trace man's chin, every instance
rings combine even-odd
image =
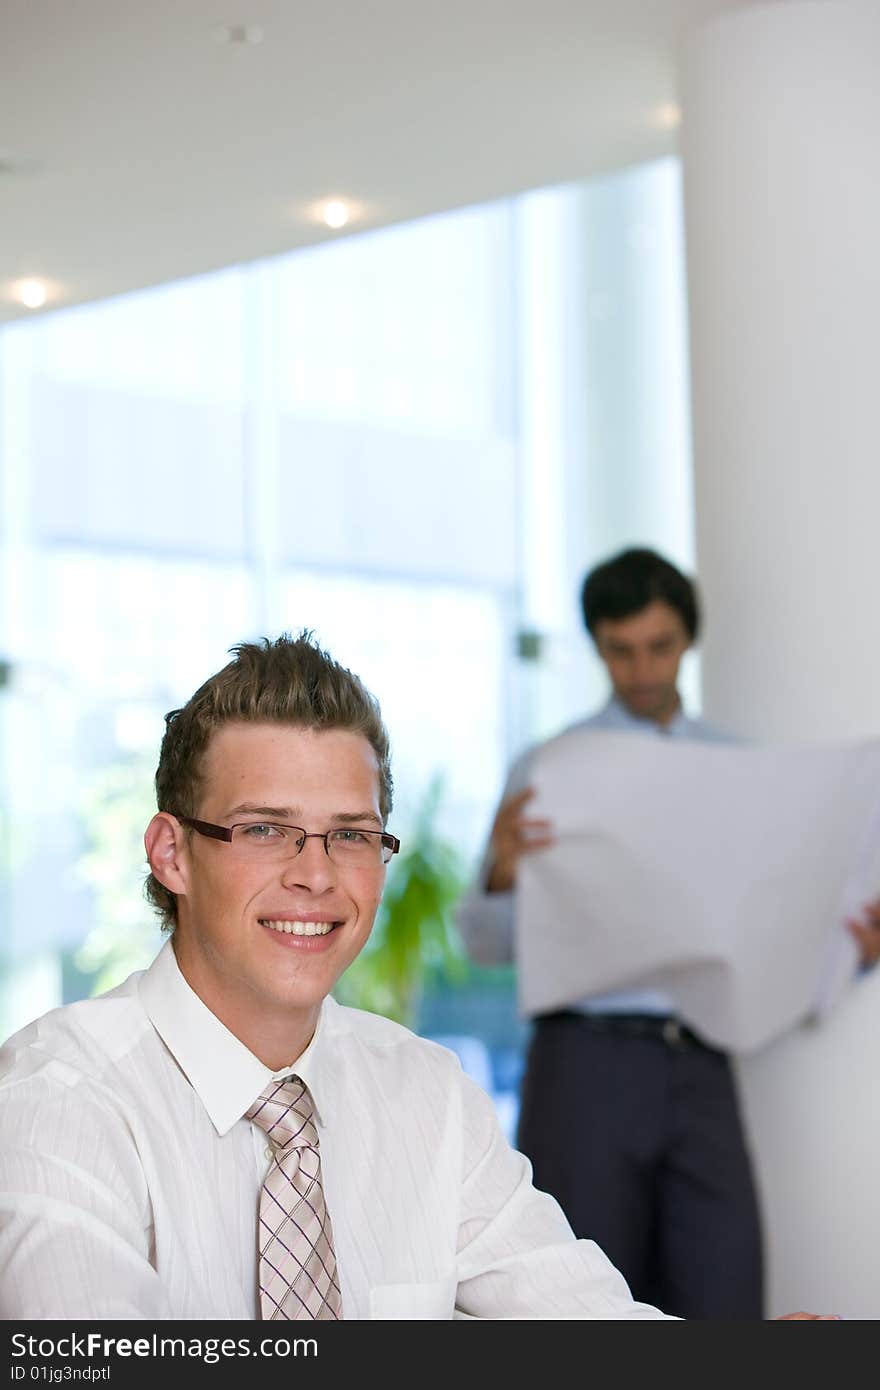
[[[647,691],[630,692],[625,698],[625,703],[632,709],[654,709],[659,707],[667,701],[664,692],[659,692],[655,690]]]
[[[674,712],[676,707],[675,702],[670,700],[666,692],[655,692],[634,693],[623,697],[623,701],[630,713],[639,718],[661,721],[670,718]]]

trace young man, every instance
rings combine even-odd
[[[235,648],[235,659],[168,718],[156,779],[158,810],[147,830],[148,890],[171,934],[152,966],[107,995],[56,1010],[9,1040],[0,1063],[0,1315],[7,1319],[450,1318],[456,1309],[470,1317],[662,1317],[660,1311],[634,1303],[622,1278],[593,1243],[575,1241],[556,1203],[530,1186],[528,1166],[502,1139],[489,1099],[463,1076],[454,1055],[381,1018],[336,1006],[329,992],[368,939],[396,840],[386,829],[392,795],[388,740],[377,706],[362,684],[303,636]]]
[[[0,1316],[7,1319],[663,1318],[659,1309],[634,1302],[623,1279],[593,1242],[575,1239],[555,1200],[531,1186],[528,1162],[505,1143],[488,1097],[464,1076],[453,1054],[382,1018],[336,1005],[329,992],[368,939],[390,860],[400,845],[386,827],[392,796],[388,739],[376,704],[363,685],[304,635],[234,648],[236,657],[168,718],[156,779],[158,810],[146,831],[150,894],[171,934],[153,964],[105,996],[53,1011],[11,1039],[0,1058]]]
[[[522,1092],[517,1145],[533,1161],[535,1185],[557,1197],[576,1234],[594,1238],[623,1272],[635,1296],[688,1318],[761,1318],[763,1304],[761,1232],[753,1178],[729,1058],[703,1041],[677,1017],[673,1000],[656,991],[636,990],[572,1000],[565,1010],[533,1019]],[[725,736],[684,711],[677,686],[682,658],[698,636],[700,616],[695,585],[664,558],[647,549],[628,549],[589,572],[581,589],[584,620],[608,673],[612,694],[603,709],[573,727],[631,732],[656,737],[714,740]],[[459,923],[471,957],[485,965],[513,960],[513,895],[521,856],[553,843],[552,825],[528,814],[530,751],[511,768],[476,885],[460,904]],[[865,922],[851,923],[867,964],[880,952],[880,914],[874,904]]]

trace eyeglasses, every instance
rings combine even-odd
[[[388,864],[392,855],[400,851],[400,840],[389,833],[352,827],[337,827],[324,832],[308,832],[302,828],[284,823],[268,822],[239,823],[226,827],[174,813],[180,822],[205,836],[230,843],[238,854],[251,858],[274,862],[298,857],[308,837],[323,840],[326,854],[335,863],[362,866]]]

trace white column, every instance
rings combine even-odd
[[[782,741],[828,741],[880,736],[880,636],[877,616],[880,497],[880,385],[876,344],[880,314],[880,8],[874,0],[828,0],[749,7],[719,18],[692,34],[684,55],[682,79],[684,182],[689,295],[698,569],[707,610],[702,669],[704,704],[708,717],[752,737]],[[798,1307],[875,1319],[880,1313],[880,1186],[875,1175],[880,1136],[880,969],[857,986],[825,1028],[799,1031],[740,1065],[746,1111],[755,1145],[768,1234],[770,1316]]]

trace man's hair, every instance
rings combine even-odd
[[[700,607],[695,583],[655,551],[645,548],[631,548],[623,551],[592,569],[587,575],[582,585],[581,598],[584,620],[588,631],[595,639],[597,624],[603,620],[617,621],[635,615],[657,599],[664,602],[679,614],[692,641],[696,639],[700,624]]]
[[[287,634],[254,642],[242,642],[229,649],[235,658],[201,685],[182,708],[168,713],[155,780],[158,810],[186,816],[195,816],[202,788],[204,757],[213,734],[223,725],[234,722],[277,723],[308,730],[344,730],[363,735],[374,749],[378,765],[380,809],[384,825],[391,810],[393,786],[390,764],[390,744],[377,701],[357,676],[337,662],[314,642],[312,632],[303,629],[296,638]],[[177,897],[150,873],[145,882],[145,895],[161,916],[163,929],[173,931],[177,922]]]

